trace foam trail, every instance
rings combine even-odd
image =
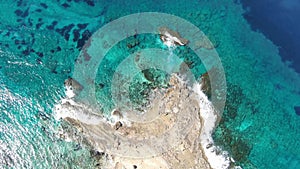
[[[206,95],[201,91],[201,85],[197,83],[198,84],[194,84],[193,89],[197,94],[198,92],[199,99],[200,115],[203,120],[203,122],[201,134],[200,138],[201,142],[201,145],[203,149],[208,161],[213,169],[228,169],[230,166],[230,164],[235,161],[230,157],[228,152],[226,151],[221,150],[221,148],[214,145],[214,142],[212,138],[212,134],[216,126],[217,119],[218,117],[214,108],[212,104],[208,99]],[[238,166],[234,168],[236,169],[240,169],[242,168]]]
[[[203,149],[208,162],[213,169],[228,169],[233,162],[234,164],[234,159],[232,159],[227,151],[223,151],[220,147],[216,146],[212,138],[212,134],[216,126],[217,119],[218,117],[217,113],[212,104],[208,99],[206,95],[201,91],[201,84],[195,83],[192,90],[198,94],[198,98],[200,110],[200,115],[203,121],[200,138],[200,142]],[[74,95],[70,89],[66,88],[66,94],[67,98],[62,100],[62,102],[56,106],[56,119],[64,118],[69,117],[87,124],[96,125],[103,123],[109,123],[118,120],[125,120],[127,118],[121,119],[107,119],[101,116],[94,114],[94,111],[83,104],[78,103],[73,100]],[[236,169],[242,168],[238,166],[234,168]]]
[[[63,119],[68,117],[81,122],[92,125],[97,125],[106,120],[101,116],[99,116],[93,113],[92,114],[93,110],[91,110],[87,107],[83,105],[77,103],[70,99],[63,99],[61,104],[56,105],[55,108],[55,119],[60,120],[58,119]]]

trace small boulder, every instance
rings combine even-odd
[[[72,78],[69,78],[64,81],[64,85],[66,89],[66,95],[70,98],[74,97],[77,94],[81,91],[82,91],[83,87],[79,82]]]
[[[183,46],[187,44],[188,44],[188,40],[181,37],[179,33],[169,29],[170,28],[165,27],[161,27],[160,29],[159,27],[160,36],[161,34],[160,38],[163,42],[165,44],[170,47],[171,46],[173,46],[178,45]]]

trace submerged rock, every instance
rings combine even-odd
[[[206,95],[210,100],[211,96],[211,86],[208,72],[207,72],[202,75],[201,76],[201,89]]]
[[[300,115],[300,106],[295,106],[294,108],[295,112],[299,117]]]

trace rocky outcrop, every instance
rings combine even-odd
[[[170,47],[171,46],[173,46],[178,45],[183,46],[187,44],[188,44],[188,40],[181,37],[179,33],[172,30],[166,27],[163,27],[159,28],[160,35],[161,35],[160,37],[164,44]]]
[[[132,121],[126,118],[121,111],[116,109],[111,113],[115,118],[113,123],[103,121],[98,124],[84,122],[79,119],[73,120],[70,118],[64,118],[81,131],[85,138],[93,148],[100,152],[104,152],[108,154],[107,158],[110,162],[103,164],[105,168],[119,169],[124,168],[135,168],[151,169],[155,168],[170,169],[179,169],[186,168],[201,169],[210,168],[202,149],[200,141],[201,128],[202,128],[198,99],[197,95],[190,86],[184,82],[176,75],[172,75],[169,82],[169,87],[166,89],[160,89],[155,91],[149,96],[151,100],[152,105],[147,108],[145,112],[141,117],[141,121]]]
[[[79,82],[72,78],[69,78],[65,80],[64,83],[64,85],[66,90],[65,94],[66,92],[67,97],[71,98],[78,94],[81,90],[82,92],[83,87]]]

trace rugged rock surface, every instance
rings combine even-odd
[[[161,35],[160,37],[163,42],[168,46],[173,46],[178,45],[183,46],[187,44],[188,42],[188,40],[181,37],[179,33],[172,30],[166,27],[161,27],[159,30],[159,31]]]
[[[104,168],[121,169],[141,168],[146,169],[160,168],[165,169],[180,169],[184,168],[189,169],[201,169],[210,168],[202,149],[200,142],[200,137],[202,125],[201,122],[199,103],[197,100],[198,96],[189,85],[184,82],[176,75],[172,75],[169,83],[170,87],[166,89],[158,89],[151,94],[152,105],[148,107],[145,113],[139,116],[141,121],[128,119],[121,114],[123,112],[116,110],[111,113],[115,118],[113,123],[103,120],[97,124],[84,122],[79,119],[75,120],[70,118],[65,118],[65,120],[71,123],[79,129],[92,147],[99,151],[108,154],[106,158],[106,163],[102,163]]]

